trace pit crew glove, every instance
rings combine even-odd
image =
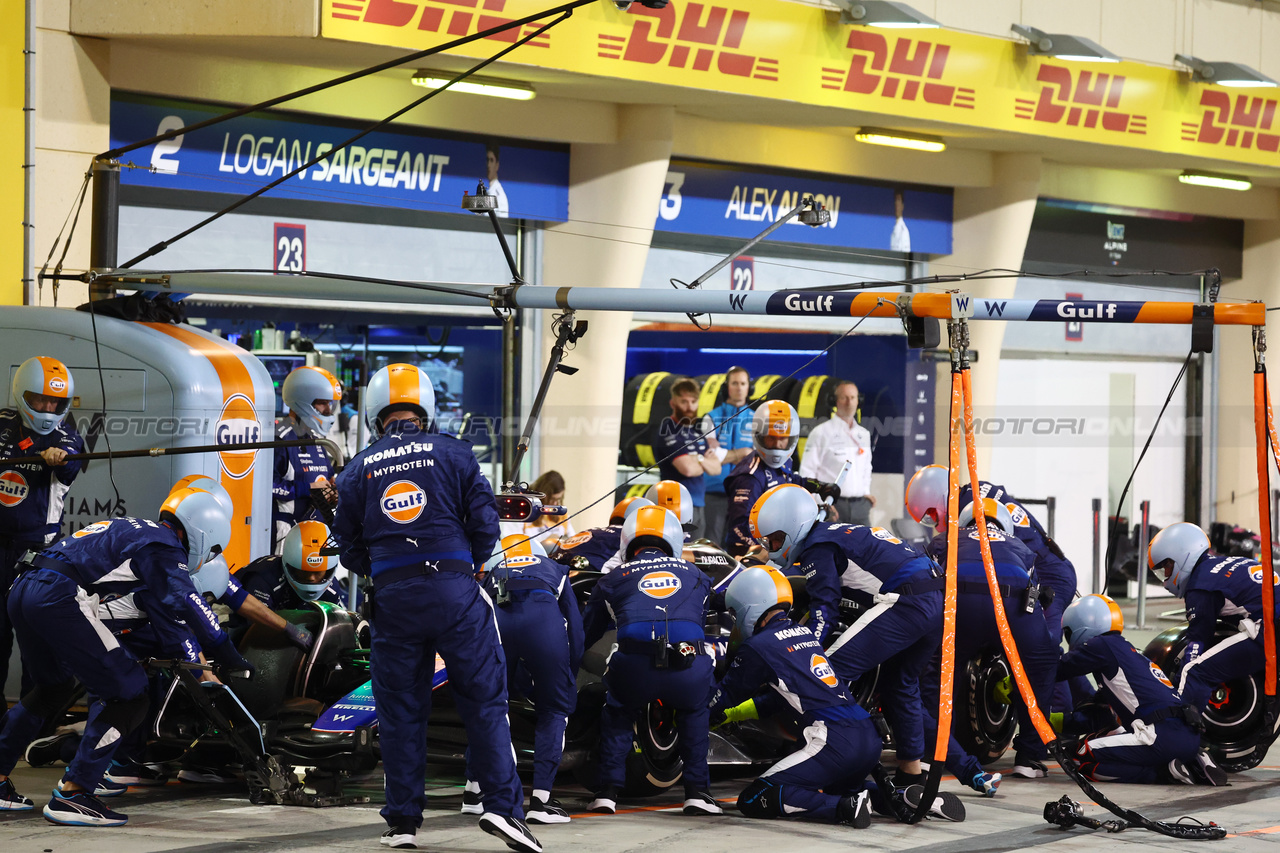
[[[305,652],[309,650],[313,644],[314,640],[312,635],[306,628],[290,623],[286,622],[284,632],[289,642],[301,650]]]
[[[237,652],[232,642],[228,639],[207,653],[225,672],[233,673],[246,672],[250,678],[257,669]]]
[[[717,725],[723,725],[727,723],[758,719],[758,712],[754,699],[750,699],[738,705],[724,710],[724,719]]]
[[[806,479],[803,486],[809,491],[817,495],[824,500],[828,498],[834,500],[840,497],[840,488],[834,484],[822,482],[815,479]]]

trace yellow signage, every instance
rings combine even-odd
[[[18,0],[0,0],[0,9],[10,23],[0,30],[0,112],[6,132],[0,135],[0,258],[4,259],[0,266],[0,305],[20,305],[24,303],[23,262],[25,208],[24,197],[24,57],[25,15],[24,4]]]
[[[1025,46],[1009,40],[944,30],[889,31],[841,24],[837,12],[780,0],[726,0],[721,4],[674,0],[658,11],[635,3],[625,12],[604,1],[576,10],[573,16],[510,55],[510,61],[573,72],[738,94],[984,128],[1280,167],[1280,121],[1276,121],[1277,96],[1247,94],[1191,82],[1188,74],[1134,62],[1086,63],[1027,56]],[[548,9],[550,0],[324,0],[322,36],[420,50]],[[484,57],[519,38],[514,30],[453,49],[456,55]],[[521,35],[537,30],[538,24],[525,24]]]

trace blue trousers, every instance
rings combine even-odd
[[[521,599],[495,609],[506,660],[509,692],[524,692],[533,703],[536,711],[533,789],[551,791],[561,762],[568,716],[576,708],[576,674],[571,670],[568,638],[565,620],[554,597],[547,593],[534,590]],[[531,687],[527,683],[526,674],[532,681]]]
[[[1248,676],[1263,669],[1265,662],[1262,634],[1260,630],[1258,636],[1252,639],[1243,631],[1226,638],[1210,647],[1182,669],[1178,691],[1183,701],[1203,712],[1214,689],[1222,682]]]
[[[888,595],[840,636],[827,650],[827,657],[838,677],[845,683],[852,682],[878,665],[884,663],[879,684],[883,711],[894,732],[898,759],[905,761],[921,759],[925,751],[920,675],[939,646],[941,638],[943,594],[940,590],[926,593],[899,596],[894,602]]]
[[[1162,772],[1170,761],[1176,758],[1185,761],[1193,761],[1199,749],[1200,737],[1180,719],[1165,719],[1149,727],[1139,721],[1130,726],[1083,742],[1077,749],[1076,758],[1084,775],[1095,782],[1158,783],[1168,777]]]
[[[779,761],[762,774],[761,779],[775,785],[783,816],[837,821],[837,807],[841,797],[863,788],[867,777],[879,761],[882,743],[873,723],[869,719],[832,721],[816,720],[804,729],[804,745],[795,752]]]
[[[16,578],[16,562],[29,550],[37,550],[44,547],[42,542],[31,542],[0,539],[0,697],[4,693],[14,641],[14,629],[8,617],[6,603],[10,588]],[[26,694],[34,684],[24,666],[20,684],[20,694]]]
[[[386,804],[380,812],[390,825],[407,824],[420,827],[425,803],[426,739],[436,652],[445,660],[451,688],[467,731],[471,769],[482,790],[485,811],[523,819],[523,792],[517,775],[507,713],[506,664],[490,602],[472,576],[456,572],[440,572],[378,586],[372,629],[372,686],[377,709],[386,785]]]
[[[9,593],[8,614],[16,632],[25,668],[36,682],[32,694],[43,688],[57,688],[70,682],[73,677],[80,680],[93,697],[83,738],[65,777],[91,791],[97,787],[123,737],[140,722],[140,714],[124,721],[118,712],[121,703],[139,701],[147,689],[145,672],[96,617],[96,600],[65,576],[48,570],[32,570],[19,577]],[[0,732],[0,774],[8,774],[43,724],[44,716],[26,698],[11,710]]]
[[[625,780],[625,756],[632,746],[634,724],[637,714],[651,702],[658,701],[673,709],[679,733],[679,748],[684,767],[683,774],[686,791],[706,790],[710,783],[707,756],[709,744],[709,699],[714,686],[713,665],[709,656],[697,655],[688,670],[655,669],[651,656],[614,652],[604,679],[607,690],[606,701],[602,714],[601,737],[599,752],[599,781],[601,787],[621,787]]]

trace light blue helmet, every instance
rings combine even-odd
[[[484,565],[484,571],[491,572],[509,558],[518,557],[546,557],[547,553],[539,541],[523,533],[505,535],[496,545],[492,555]]]
[[[644,506],[627,518],[623,525],[620,535],[621,551],[628,561],[634,556],[634,550],[642,547],[655,546],[665,551],[669,556],[680,558],[683,551],[684,541],[684,531],[677,516],[671,511],[660,506]]]
[[[231,524],[226,510],[216,497],[208,492],[196,489],[186,488],[171,493],[160,508],[160,520],[165,520],[166,514],[171,515],[181,526],[187,541],[187,571],[193,574],[228,547],[231,536]]]
[[[215,600],[226,594],[229,584],[230,571],[225,557],[220,554],[213,559],[206,562],[191,578],[196,590],[202,594],[210,594]]]
[[[224,506],[230,519],[234,519],[235,513],[233,500],[224,486],[211,476],[201,474],[193,474],[182,478],[171,488],[171,493],[187,488],[200,490],[212,494]]]
[[[991,498],[983,498],[984,517],[988,525],[996,523],[1005,534],[1012,537],[1016,535],[1016,525],[1008,508],[1003,503]],[[972,502],[961,510],[958,520],[959,528],[973,527],[975,520],[975,515]]]
[[[370,380],[363,399],[366,424],[373,436],[380,437],[384,431],[380,419],[386,410],[399,408],[415,411],[423,420],[424,426],[428,426],[435,420],[435,402],[433,385],[425,371],[413,365],[399,363],[386,366],[377,371]]]
[[[1114,600],[1105,595],[1091,594],[1082,597],[1071,604],[1064,610],[1062,617],[1062,628],[1070,649],[1074,649],[1097,636],[1112,631],[1122,631],[1124,626],[1122,612]]]
[[[74,395],[74,381],[70,372],[62,362],[48,357],[39,356],[26,359],[14,373],[11,389],[15,405],[24,424],[36,434],[46,435],[53,431],[65,418]],[[54,400],[54,412],[35,411],[32,404],[42,397]]]
[[[776,534],[783,534],[783,540],[777,548],[770,545],[770,558],[780,566],[789,566],[796,549],[809,534],[821,513],[811,494],[799,485],[787,483],[772,487],[758,498],[750,513],[749,519],[751,535],[763,542]]]
[[[1167,590],[1180,598],[1184,597],[1186,585],[1196,565],[1210,547],[1209,539],[1201,528],[1188,522],[1180,522],[1168,526],[1159,531],[1149,544],[1147,557],[1148,565]]]
[[[284,404],[312,434],[322,437],[328,434],[336,421],[342,394],[341,385],[333,374],[323,368],[310,366],[302,366],[293,370],[284,380],[281,387],[281,398]],[[330,415],[321,415],[314,406],[316,400],[328,400],[331,404]]]
[[[790,583],[777,569],[767,566],[755,566],[744,570],[731,581],[725,592],[725,605],[734,615],[739,632],[745,638],[753,635],[760,619],[767,611],[780,605],[791,606],[793,598]]]
[[[314,520],[305,520],[293,526],[285,536],[282,551],[283,569],[286,581],[304,601],[316,601],[324,592],[332,580],[338,565],[336,557],[321,553],[330,538],[330,528],[322,522]]]

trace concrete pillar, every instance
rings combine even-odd
[[[1017,269],[1021,267],[1038,196],[1041,174],[1041,159],[1038,154],[1006,153],[994,156],[992,185],[980,188],[956,188],[954,200],[953,253],[931,264],[931,272],[942,275],[969,273],[991,268]],[[995,404],[1000,353],[1006,323],[1001,321],[982,321],[970,323],[971,349],[978,350],[980,361],[971,369],[975,417],[991,412]],[[935,438],[935,462],[946,465],[948,436],[947,427],[951,383],[949,363],[938,364],[937,427]],[[1016,278],[956,283],[953,287],[971,294],[978,299],[1008,299],[1014,295]],[[991,448],[978,438],[978,462],[980,473],[990,468]]]
[[[1222,328],[1216,333],[1218,420],[1216,448],[1217,487],[1208,521],[1220,520],[1258,531],[1258,502],[1253,410],[1253,356],[1250,330],[1239,327]],[[1242,280],[1224,286],[1220,294],[1223,300],[1262,300],[1270,306],[1280,304],[1280,221],[1246,220]],[[1280,410],[1276,397],[1280,372],[1280,316],[1269,312],[1267,328],[1269,387],[1273,411]],[[1272,465],[1271,488],[1280,488],[1280,479]]]
[[[553,286],[587,285],[634,288],[640,284],[672,149],[674,109],[667,106],[619,106],[617,141],[611,144],[575,144],[571,147],[569,222],[547,229],[542,283]],[[613,504],[627,339],[631,315],[623,312],[580,312],[578,318],[589,320],[590,330],[565,361],[580,372],[556,378],[547,400],[541,432],[542,454],[542,470],[555,469],[565,477],[567,502],[574,512],[602,496],[609,496],[573,522],[576,529],[605,524]],[[550,312],[545,312],[544,352],[554,341]]]

